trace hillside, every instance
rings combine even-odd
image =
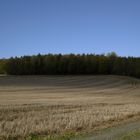
[[[25,90],[29,93],[31,89],[42,93],[45,91],[45,93],[55,92],[56,91],[61,93],[63,92],[67,93],[72,92],[81,93],[81,92],[86,94],[87,93],[107,93],[107,94],[111,93],[115,93],[120,94],[118,93],[126,94],[139,95],[140,87],[140,80],[135,78],[128,77],[122,76],[94,76],[90,75],[92,76],[0,76],[0,90],[1,92],[5,92],[7,91],[6,87],[11,88],[11,90],[7,92],[11,92],[20,90],[20,92],[23,92]]]

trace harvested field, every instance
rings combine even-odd
[[[118,76],[19,76],[1,76],[0,79],[0,139],[3,140],[20,139],[24,139],[31,135],[48,135],[61,134],[69,132],[80,132],[78,131],[90,132],[96,129],[107,127],[113,123],[111,122],[119,122],[135,116],[140,116],[140,80],[133,78]]]

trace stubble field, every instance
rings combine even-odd
[[[140,115],[140,80],[133,78],[117,76],[1,76],[0,79],[0,140],[8,140],[25,139],[31,136],[41,136],[58,135],[67,133],[84,132],[91,132],[95,130],[111,126],[115,122],[120,122]]]

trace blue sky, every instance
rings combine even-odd
[[[37,54],[40,53],[44,54],[49,53],[94,53],[99,54],[114,51],[122,56],[140,56],[140,0],[0,0],[0,58],[6,57]]]

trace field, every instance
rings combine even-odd
[[[0,76],[0,140],[17,140],[28,139],[32,137],[46,137],[54,135],[61,135],[70,133],[87,132],[92,132],[96,130],[108,127],[114,124],[114,123],[118,123],[131,118],[140,117],[140,80],[134,78],[118,76]]]

